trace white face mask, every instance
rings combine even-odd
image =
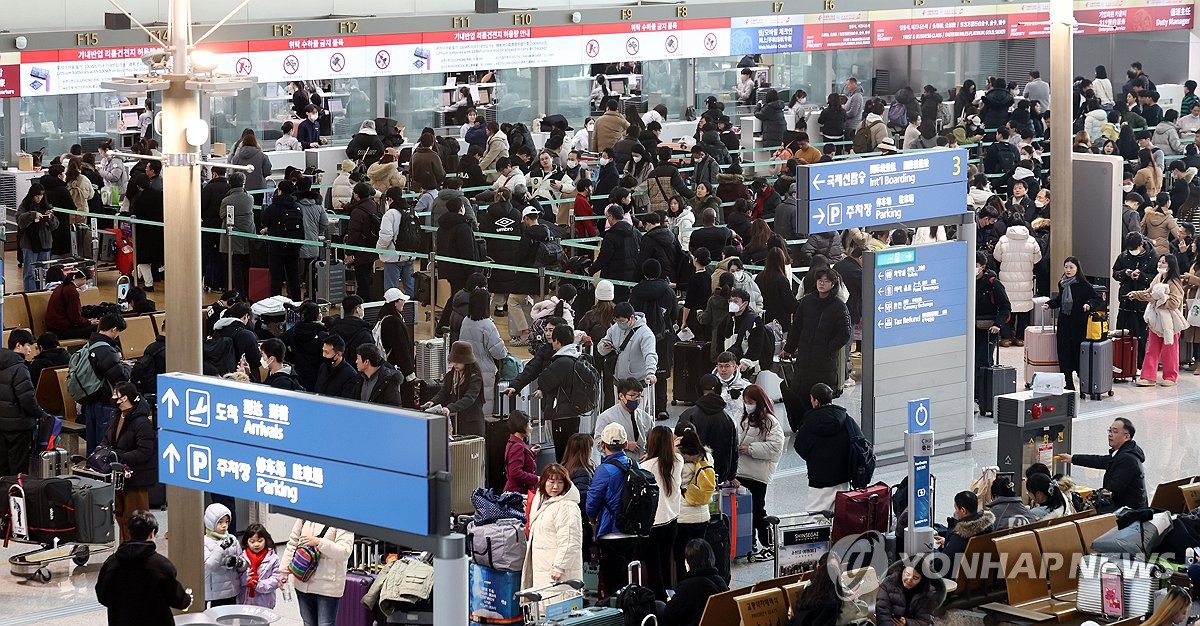
[[[752,402],[744,402],[745,409],[747,413],[754,413],[756,409],[757,404]]]
[[[739,282],[743,280],[745,274],[743,270],[736,270],[731,272],[734,278]]]
[[[1122,189],[1124,192],[1128,192],[1132,191],[1134,185],[1130,184],[1126,184],[1128,185],[1122,185]]]
[[[643,158],[639,155],[635,154],[634,156],[633,154],[632,160],[636,163],[641,162]]]
[[[601,166],[605,166],[611,162],[611,159],[605,158],[603,157],[599,159],[599,162]]]
[[[316,115],[309,115],[307,116],[310,121],[316,121],[318,116]]]
[[[568,159],[566,163],[569,168],[573,168],[577,166],[579,161]]]
[[[1035,200],[1034,203],[1035,207],[1039,208],[1043,208],[1045,206],[1045,202],[1040,200]]]
[[[732,301],[728,303],[728,312],[736,314],[741,311],[741,305]]]
[[[1164,275],[1168,272],[1168,268],[1158,268],[1158,272],[1160,275]]]

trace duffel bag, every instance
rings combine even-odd
[[[501,571],[521,571],[523,567],[527,548],[527,537],[524,523],[518,519],[503,519],[488,524],[476,525],[474,521],[468,524],[466,536],[466,547],[472,560],[477,564]]]

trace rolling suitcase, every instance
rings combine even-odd
[[[712,366],[708,362],[708,342],[698,341],[679,341],[674,344],[673,365],[673,375],[674,380],[672,406],[681,403],[694,403],[699,397],[699,378],[712,370]]]
[[[886,483],[880,482],[862,489],[839,492],[835,496],[833,525],[829,541],[835,542],[846,536],[872,531],[877,531],[882,534],[887,532],[891,521],[890,488]]]
[[[539,445],[540,447],[535,453],[535,461],[538,475],[541,475],[545,468],[556,463],[557,461],[555,445],[550,433],[550,427],[545,420],[540,420],[534,425],[533,434],[531,437],[531,445]]]
[[[710,545],[715,557],[715,567],[727,584],[731,579],[731,565],[730,557],[731,549],[730,526],[730,517],[723,513],[716,513],[711,515],[705,530],[704,540]]]
[[[548,622],[548,626],[626,626],[625,618],[620,608],[591,606],[570,613],[562,618]]]
[[[475,512],[471,500],[471,495],[475,489],[484,484],[486,477],[486,443],[483,437],[475,435],[455,435],[450,437],[449,446],[449,465],[452,478],[451,489],[451,514],[467,514]]]
[[[1041,372],[1057,373],[1059,369],[1056,340],[1056,329],[1052,326],[1030,326],[1025,329],[1024,366],[1025,388],[1031,388],[1034,374]]]
[[[335,623],[339,626],[372,626],[375,622],[373,611],[365,605],[362,601],[377,577],[364,570],[356,569],[351,569],[346,574],[343,594],[339,603]]]
[[[31,475],[40,478],[51,478],[71,474],[69,456],[66,450],[59,448],[52,450],[44,450],[38,453],[35,459],[35,463],[31,465]]]
[[[498,492],[503,490],[506,480],[505,453],[508,438],[510,433],[506,418],[496,417],[486,417],[485,421],[486,457],[486,486]]]
[[[340,305],[346,295],[346,267],[343,260],[338,259],[331,262],[324,260],[315,260],[310,264],[309,284],[311,288],[310,299],[320,299],[325,300],[334,305]]]
[[[1103,394],[1113,396],[1113,342],[1110,338],[1099,341],[1082,341],[1080,348],[1080,368],[1079,373],[1081,398],[1088,397],[1094,400],[1099,400]]]
[[[1113,381],[1126,381],[1133,380],[1137,375],[1139,364],[1137,360],[1139,338],[1130,335],[1112,336],[1113,350]]]
[[[448,334],[445,338],[421,340],[415,342],[416,372],[418,378],[426,382],[440,382],[448,369],[447,362],[447,352]]]
[[[731,560],[748,556],[752,551],[754,541],[753,504],[751,493],[743,487],[738,489],[728,488],[721,488],[719,494],[719,514],[727,515],[730,525],[729,535],[730,543],[728,555]]]
[[[1012,366],[999,365],[999,350],[998,343],[989,345],[995,345],[995,365],[982,368],[979,380],[980,388],[978,392],[980,415],[993,414],[996,396],[1016,392],[1016,370]]]
[[[269,269],[262,267],[250,267],[249,274],[248,296],[247,301],[252,302],[259,302],[271,297],[270,280],[270,274]]]

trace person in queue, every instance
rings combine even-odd
[[[779,461],[783,454],[784,432],[774,412],[773,403],[763,388],[757,385],[749,385],[740,396],[744,409],[742,418],[736,421],[738,440],[737,450],[739,455],[735,484],[740,484],[750,491],[753,504],[753,521],[756,535],[755,548],[751,551],[750,560],[773,560],[775,547],[773,528],[767,522],[766,496],[768,484],[772,482]]]
[[[429,409],[437,404],[442,415],[451,416],[455,434],[470,434],[484,436],[484,422],[483,409],[484,399],[482,374],[470,343],[462,341],[457,341],[452,344],[447,360],[451,367],[446,373],[440,391],[429,401],[422,405],[421,409]]]
[[[522,588],[538,587],[565,580],[579,580],[583,579],[581,493],[573,483],[567,469],[556,463],[547,466],[538,479],[530,509],[529,524],[529,538],[522,576]],[[557,593],[551,592],[542,596],[542,607],[570,594],[570,590],[565,588]]]

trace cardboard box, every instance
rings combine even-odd
[[[18,170],[20,171],[29,172],[34,171],[34,164],[33,155],[29,154],[21,154],[18,158]]]

